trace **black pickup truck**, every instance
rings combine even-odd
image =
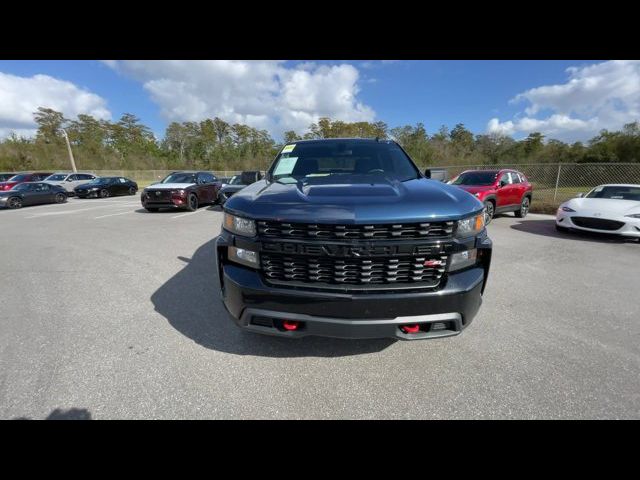
[[[483,204],[472,195],[460,189],[425,177],[395,141],[362,139],[326,139],[301,141],[284,146],[263,179],[243,189],[225,203],[222,231],[216,241],[216,254],[222,301],[233,319],[240,327],[253,332],[294,337],[313,335],[349,338],[372,338],[389,337],[407,340],[457,335],[471,323],[481,304],[491,261],[492,243],[485,231]]]

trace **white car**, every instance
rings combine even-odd
[[[79,186],[87,183],[97,178],[95,175],[87,173],[56,173],[42,180],[46,183],[62,187],[66,190],[68,195],[74,195],[74,189]]]
[[[556,215],[556,226],[557,230],[566,232],[572,230],[577,230],[613,234],[631,237],[640,238],[640,185],[626,184],[608,184],[598,186],[585,195],[581,195],[560,205]]]

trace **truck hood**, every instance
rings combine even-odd
[[[402,182],[379,177],[366,176],[366,184],[362,177],[351,176],[343,179],[338,183],[329,178],[313,178],[306,182],[287,183],[259,181],[242,189],[225,204],[225,210],[246,217],[258,219],[307,223],[316,221],[327,223],[375,223],[453,220],[465,217],[482,210],[483,204],[473,196],[458,188],[439,182],[422,178]]]
[[[184,189],[196,185],[193,183],[167,183],[163,184],[161,183],[157,183],[148,186],[147,188],[150,189],[163,190],[167,190]]]

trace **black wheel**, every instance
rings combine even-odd
[[[196,211],[198,207],[198,200],[196,195],[194,194],[190,194],[188,200],[187,205],[187,209],[190,211]]]
[[[101,189],[99,193],[100,198],[106,198],[110,196],[110,192],[106,189]]]
[[[570,233],[571,231],[570,229],[566,227],[562,227],[562,226],[556,224],[555,227],[558,232],[566,233]]]
[[[145,207],[145,209],[149,212],[153,213],[158,212],[158,210],[160,209],[156,208]]]
[[[529,197],[524,197],[521,203],[521,205],[520,209],[514,212],[516,217],[519,218],[524,218],[527,214],[529,210],[530,204],[530,202]]]
[[[135,188],[136,187],[131,186],[128,191],[129,195],[135,195],[137,191]]]
[[[13,209],[17,209],[22,207],[23,205],[22,199],[18,197],[12,197],[8,199],[7,204],[8,208]]]
[[[55,202],[58,203],[63,203],[67,201],[67,195],[63,193],[57,193],[55,197]]]
[[[494,215],[495,209],[494,203],[491,201],[487,201],[485,204],[485,225],[488,225],[492,220]]]

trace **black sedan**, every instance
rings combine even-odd
[[[124,177],[99,177],[90,182],[81,185],[75,188],[74,192],[78,198],[106,198],[111,196],[124,195],[135,195],[138,190],[138,186],[136,182]]]
[[[24,206],[51,203],[63,203],[67,201],[66,191],[61,187],[39,182],[26,182],[14,186],[11,190],[0,192],[0,207],[13,209],[20,208]]]

